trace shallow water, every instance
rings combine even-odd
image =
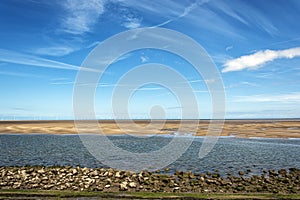
[[[291,140],[285,139],[260,139],[256,138],[248,139],[241,139],[229,137],[227,138],[220,138],[211,152],[203,159],[198,158],[199,149],[203,141],[203,138],[195,138],[192,144],[186,152],[176,161],[168,166],[171,170],[167,173],[172,173],[176,170],[189,171],[196,173],[213,172],[218,170],[221,175],[225,175],[228,173],[235,174],[239,171],[243,171],[252,170],[248,175],[257,174],[261,174],[263,170],[287,168],[293,167],[300,168],[300,140],[296,139]],[[0,135],[0,166],[7,166],[42,165],[48,166],[59,165],[90,167],[106,167],[94,158],[83,145],[78,135]],[[140,138],[125,135],[121,136],[110,136],[109,139],[118,147],[134,152],[148,152],[157,150],[166,145],[172,140],[172,137],[160,136],[156,136],[145,138]]]

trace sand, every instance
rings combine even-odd
[[[243,138],[259,137],[268,138],[300,138],[300,119],[298,120],[226,120],[222,131],[221,136],[233,136]],[[186,120],[186,121],[170,120],[164,122],[159,120],[152,122],[144,120],[135,121],[133,124],[127,121],[123,121],[117,124],[112,120],[102,120],[98,122],[99,126],[105,135],[128,134],[126,133],[135,134],[174,134],[177,130],[180,124],[182,128],[183,132],[195,131],[197,136],[204,136],[207,134],[209,122],[208,120],[201,120],[197,128],[193,127],[190,121]],[[73,121],[0,121],[0,134],[79,134]],[[93,126],[87,121],[80,123],[79,129],[81,133],[99,133],[99,128]]]

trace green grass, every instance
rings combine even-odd
[[[300,194],[262,194],[258,193],[250,194],[211,194],[189,193],[162,193],[140,192],[100,192],[80,191],[82,192],[76,191],[57,191],[29,190],[0,190],[0,197],[15,197],[19,196],[26,197],[55,197],[59,198],[78,197],[91,197],[114,198],[118,199],[122,198],[126,198],[147,199],[300,199]]]

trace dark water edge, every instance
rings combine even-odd
[[[207,156],[202,159],[198,159],[198,153],[204,138],[196,138],[186,152],[176,161],[168,166],[169,170],[166,172],[162,171],[162,173],[173,173],[176,171],[190,171],[194,173],[217,172],[223,176],[230,174],[236,175],[240,171],[248,172],[248,175],[258,175],[265,171],[272,169],[276,170],[292,168],[300,168],[300,140],[296,139],[260,139],[256,138],[250,139],[246,139],[227,137],[229,138],[220,138],[214,148]],[[23,166],[27,165],[32,166],[76,166],[92,168],[109,168],[109,166],[105,166],[91,155],[82,143],[78,135],[15,135],[11,134],[9,135],[0,135],[0,166]],[[124,135],[120,136],[109,136],[109,139],[118,147],[134,152],[147,152],[154,151],[168,144],[172,139],[172,137],[160,136],[155,136],[147,138],[139,138]]]

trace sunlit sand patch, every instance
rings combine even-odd
[[[84,122],[78,127],[75,126],[74,121],[12,121],[6,122],[4,121],[0,122],[0,133],[3,134],[15,133],[26,134],[36,133],[43,134],[72,134],[87,133],[100,134],[100,129],[104,135],[118,135],[122,134],[141,135],[147,135],[166,134],[171,135],[178,131],[181,124],[180,132],[187,134],[193,132],[197,136],[204,136],[208,134],[209,120],[200,120],[197,129],[190,121],[168,120],[163,123],[156,121],[153,122],[140,120],[134,124],[124,121],[121,125],[112,120],[111,121],[105,120],[107,121],[99,121],[98,126],[93,125],[93,127],[90,122]],[[231,136],[243,138],[256,137],[279,138],[300,138],[300,120],[287,121],[265,120],[229,120],[225,122],[222,132],[219,136]]]

